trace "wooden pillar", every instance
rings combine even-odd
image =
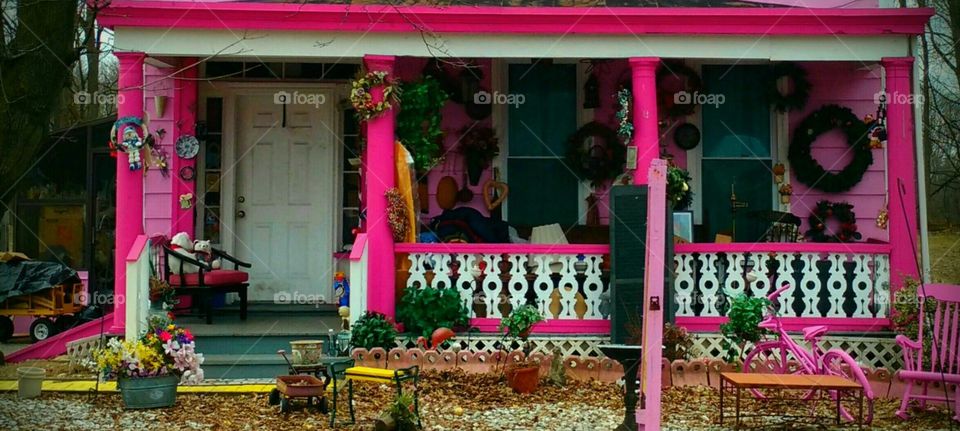
[[[629,59],[632,78],[632,89],[633,105],[632,110],[634,130],[634,138],[633,143],[637,148],[637,165],[633,175],[634,184],[647,184],[651,161],[659,156],[659,135],[656,92],[656,72],[660,59],[656,57],[637,57]]]
[[[903,278],[908,277],[919,278],[917,259],[914,249],[919,250],[917,240],[918,223],[917,180],[915,158],[912,80],[911,76],[914,58],[910,57],[883,58],[881,62],[885,72],[885,89],[887,101],[887,129],[888,134],[887,155],[888,165],[889,241],[892,246],[890,258],[891,291],[901,288]]]
[[[364,184],[363,198],[366,209],[366,227],[368,255],[367,289],[368,293],[367,310],[379,312],[391,317],[395,315],[395,262],[394,243],[387,217],[387,203],[385,192],[396,185],[394,156],[395,126],[395,109],[391,109],[382,115],[365,123],[366,146],[363,178]],[[363,60],[367,72],[382,71],[393,76],[395,61],[393,56],[366,55]],[[371,90],[375,102],[383,99],[382,87],[376,87]]]
[[[142,170],[130,170],[127,157],[121,152],[117,155],[116,214],[114,305],[114,321],[110,331],[123,332],[125,325],[126,274],[126,257],[137,236],[143,234],[143,195],[144,175]],[[144,112],[144,66],[145,54],[141,52],[121,52],[114,55],[118,58],[118,95],[117,102],[118,118],[129,117],[143,118]],[[122,126],[118,126],[116,142],[122,141]]]
[[[649,185],[646,242],[644,303],[643,307],[642,370],[641,389],[646,403],[643,409],[638,409],[637,416],[638,430],[659,430],[661,426],[661,394],[662,390],[661,365],[664,313],[668,301],[673,300],[664,296],[664,287],[666,262],[664,252],[666,248],[666,223],[673,222],[666,220],[666,202],[667,164],[663,159],[653,159],[645,170]]]

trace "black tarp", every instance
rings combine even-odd
[[[48,289],[59,284],[80,282],[80,280],[75,270],[65,265],[53,262],[33,261],[11,261],[0,264],[0,302],[10,298],[33,293]]]

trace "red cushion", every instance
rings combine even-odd
[[[248,280],[249,276],[246,272],[235,270],[222,270],[205,271],[203,280],[205,285],[211,286],[214,285],[232,285],[244,283]],[[186,280],[181,280],[180,274],[171,274],[169,278],[170,284],[174,286],[199,286],[199,273],[189,273],[182,277]]]

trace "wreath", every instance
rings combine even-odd
[[[802,67],[795,63],[791,62],[783,62],[775,64],[772,68],[767,86],[767,90],[768,96],[777,111],[783,113],[791,111],[797,111],[803,109],[809,99],[811,90],[811,84],[807,77],[807,73]],[[778,87],[778,82],[780,78],[786,76],[792,81],[792,92],[785,94],[781,93]]]
[[[616,132],[605,125],[594,121],[586,124],[579,129],[569,138],[566,159],[567,164],[575,174],[579,177],[591,180],[594,185],[598,185],[608,180],[616,178],[622,171],[626,160],[626,148],[619,140]],[[595,138],[592,143],[587,146],[587,138]]]
[[[866,126],[850,109],[836,105],[825,105],[807,117],[794,130],[793,139],[789,147],[788,158],[795,173],[797,180],[806,185],[829,193],[835,193],[847,191],[860,182],[868,168],[873,162],[873,156],[869,146],[869,138],[866,132]],[[813,142],[822,134],[838,127],[847,138],[847,143],[854,152],[853,160],[837,174],[829,172],[812,156],[811,149]]]
[[[688,184],[692,179],[688,171],[672,165],[668,167],[667,176],[667,183],[666,192],[668,199],[673,205],[673,209],[677,211],[686,209],[693,203],[693,194]]]
[[[702,91],[702,81],[696,71],[681,62],[663,62],[656,74],[656,83],[658,98],[658,110],[664,113],[667,118],[680,118],[694,114],[697,105],[689,98]],[[677,77],[683,82],[684,87],[677,91],[665,93],[664,84],[669,77]]]
[[[853,205],[846,203],[835,203],[824,200],[817,203],[815,208],[807,220],[810,228],[804,235],[817,243],[832,242],[852,242],[861,238],[861,234],[857,232],[856,215],[852,210]],[[834,235],[827,235],[826,223],[829,218],[833,218],[840,222],[840,232]]]
[[[390,78],[388,73],[384,71],[373,71],[359,77],[352,82],[352,88],[350,94],[350,100],[358,118],[362,121],[366,121],[378,117],[391,108],[396,101],[399,90],[394,79]],[[377,102],[373,102],[372,88],[383,85],[383,97],[381,101]]]

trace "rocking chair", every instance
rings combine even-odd
[[[896,373],[906,383],[900,407],[895,414],[904,420],[908,418],[907,408],[911,399],[919,399],[921,407],[925,407],[926,401],[953,403],[954,420],[960,421],[960,353],[960,338],[957,323],[960,318],[960,286],[943,284],[928,284],[919,289],[919,327],[917,340],[912,340],[903,335],[898,335],[895,340],[902,347],[905,367]],[[925,310],[925,306],[934,306],[932,331],[925,334],[925,317],[929,310]],[[924,335],[932,336],[928,353],[924,351]],[[943,387],[929,394],[929,385],[939,383]],[[916,388],[922,388],[921,393],[917,394],[913,393]],[[932,304],[926,304],[926,299],[933,299]],[[955,387],[949,390],[948,385]]]
[[[213,304],[214,295],[220,293],[238,293],[240,300],[240,320],[246,320],[247,314],[247,292],[249,275],[238,268],[250,268],[251,264],[242,261],[219,249],[212,248],[213,258],[220,258],[222,262],[229,262],[234,265],[234,269],[213,269],[211,264],[191,257],[181,253],[165,244],[163,265],[165,278],[177,294],[190,295],[194,301],[199,301],[200,312],[205,318],[207,324],[212,324]],[[187,274],[184,270],[185,265],[193,265],[199,268],[198,272]],[[177,268],[171,268],[170,261],[171,256],[176,257],[180,262]]]

